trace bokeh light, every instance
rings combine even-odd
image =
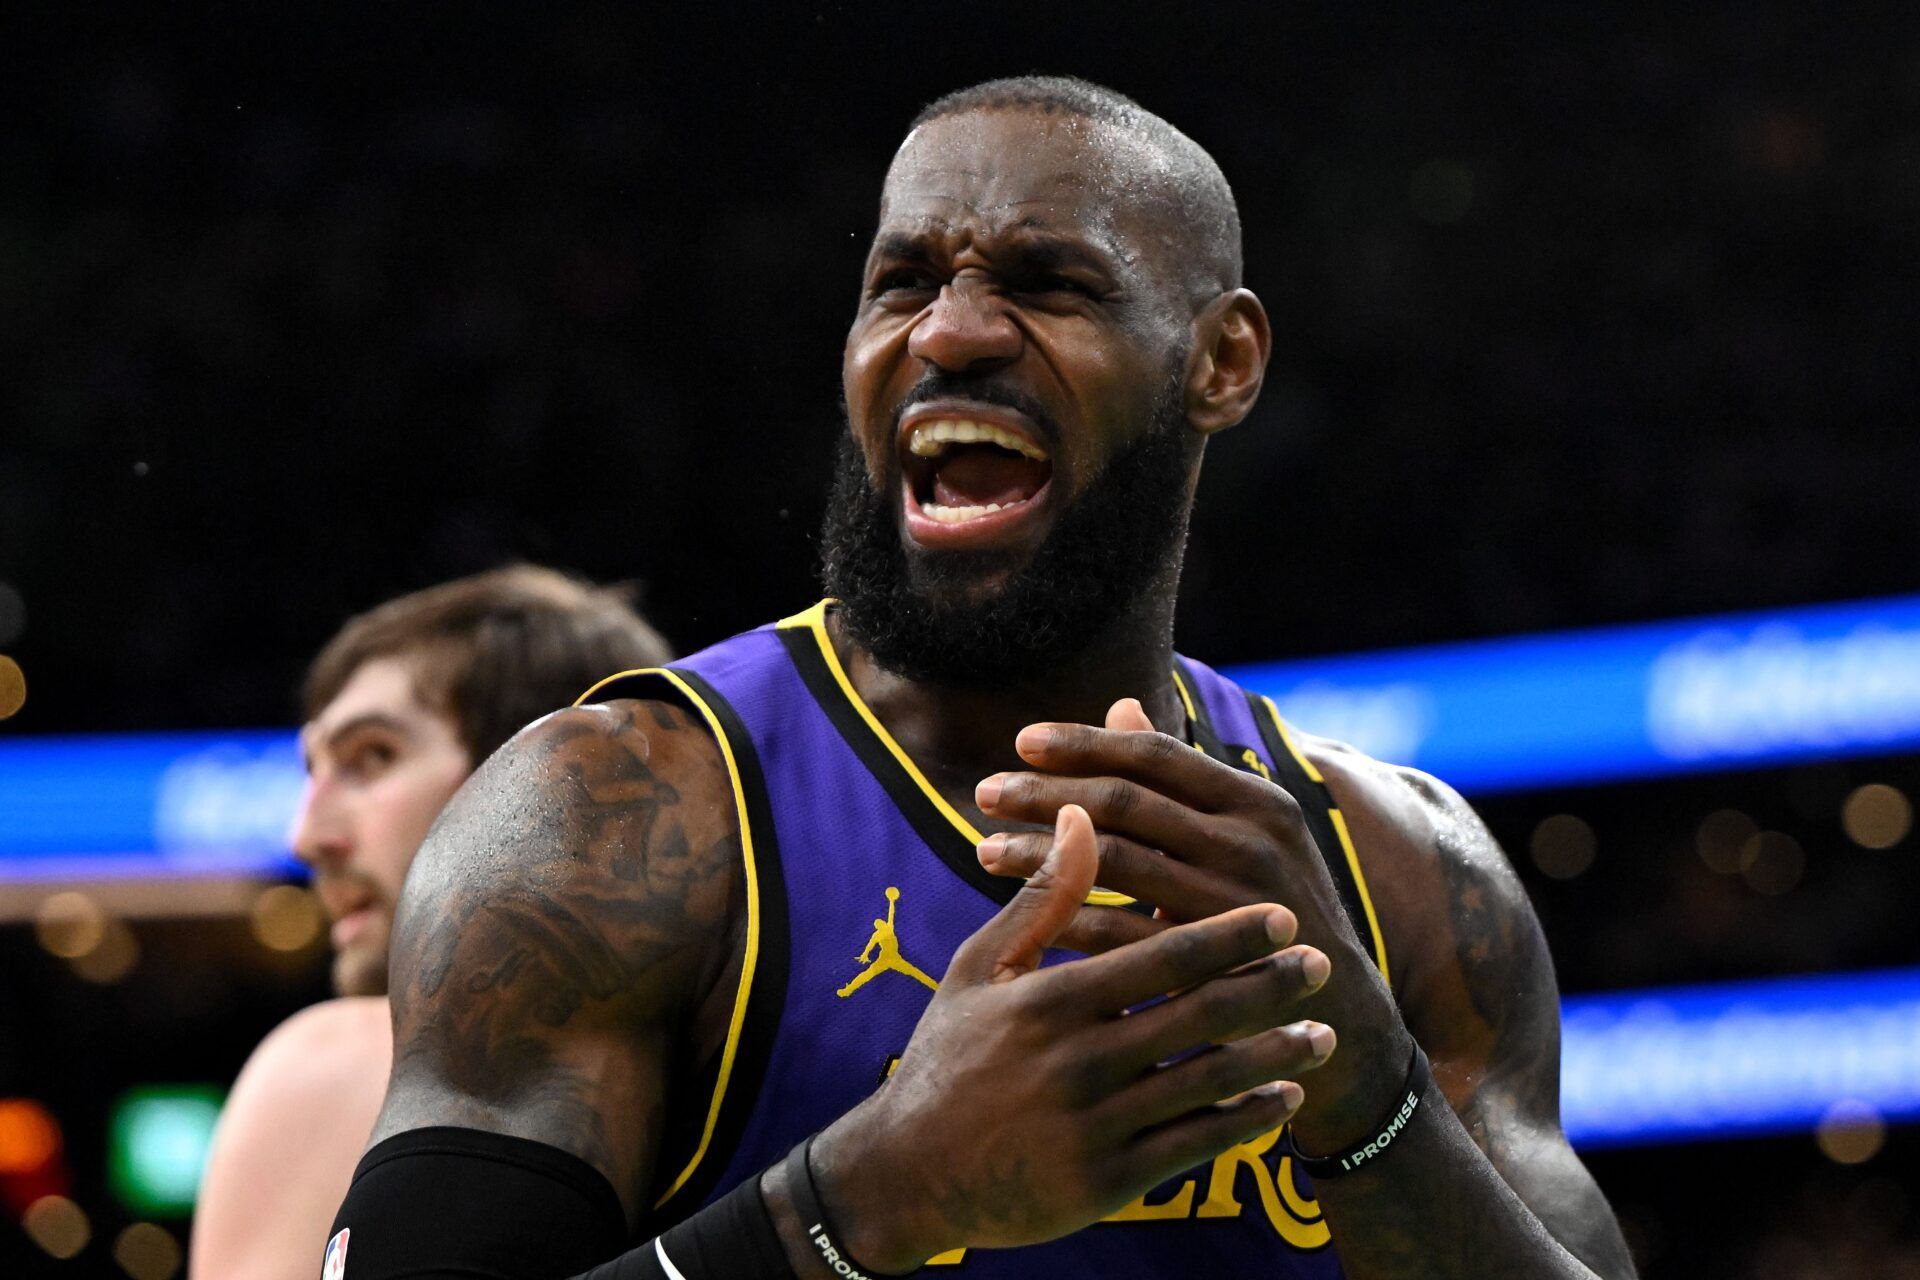
[[[0,1098],[0,1176],[30,1173],[41,1168],[59,1151],[61,1139],[58,1124],[42,1104],[32,1099]]]
[[[40,904],[35,913],[35,932],[40,945],[53,955],[70,960],[89,955],[101,945],[106,935],[107,917],[97,902],[82,892],[66,891],[51,895]]]
[[[1788,834],[1770,830],[1756,833],[1742,845],[1739,864],[1742,878],[1750,888],[1765,895],[1776,896],[1789,892],[1799,884],[1805,869],[1805,854],[1799,842]]]
[[[1842,826],[1848,837],[1863,848],[1878,850],[1889,848],[1903,840],[1912,829],[1913,813],[1911,803],[1906,795],[1895,787],[1874,783],[1858,787],[1847,798],[1842,808]]]
[[[108,917],[99,944],[85,953],[70,959],[69,966],[74,973],[86,981],[103,985],[117,983],[127,977],[137,965],[141,954],[138,942],[131,929],[120,919]]]
[[[182,1264],[182,1251],[174,1237],[162,1227],[148,1222],[137,1222],[124,1229],[115,1241],[112,1254],[123,1270],[134,1280],[171,1280]]]
[[[29,1238],[42,1250],[58,1259],[70,1259],[84,1250],[91,1238],[91,1225],[85,1212],[73,1201],[62,1196],[52,1195],[39,1198],[29,1205],[22,1217],[22,1226]]]
[[[1556,879],[1569,879],[1579,876],[1592,866],[1597,852],[1597,839],[1591,826],[1577,815],[1555,814],[1541,821],[1534,829],[1529,842],[1530,851],[1535,864],[1544,874]]]
[[[1876,1109],[1862,1102],[1843,1100],[1830,1107],[1819,1122],[1815,1135],[1816,1142],[1823,1154],[1836,1163],[1854,1165],[1865,1163],[1879,1153],[1885,1143],[1886,1127],[1884,1119]]]
[[[0,581],[0,645],[12,644],[25,630],[27,618],[25,601],[20,592],[11,583]]]
[[[1723,874],[1735,874],[1742,870],[1742,849],[1758,832],[1758,826],[1749,816],[1736,810],[1722,809],[1708,815],[1699,825],[1695,838],[1696,849],[1703,862],[1713,871]]]
[[[4,654],[0,654],[0,721],[9,718],[18,712],[25,703],[27,692],[25,673],[16,660]]]
[[[313,894],[304,888],[291,885],[277,885],[264,890],[255,900],[250,910],[250,926],[255,939],[271,950],[287,952],[296,951],[311,945],[320,937],[323,921],[322,912]]]

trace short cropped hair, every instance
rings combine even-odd
[[[524,725],[549,712],[567,706],[599,680],[618,672],[663,664],[673,656],[664,640],[632,607],[629,587],[599,587],[550,569],[522,563],[443,583],[389,601],[350,619],[317,655],[307,672],[302,692],[304,718],[310,721],[339,694],[360,667],[373,659],[398,658],[411,663],[416,694],[425,706],[452,718],[475,767]]]
[[[1138,140],[1157,154],[1165,170],[1159,176],[1173,202],[1179,223],[1191,237],[1193,252],[1187,265],[1190,287],[1226,290],[1240,287],[1243,272],[1242,229],[1236,200],[1222,171],[1203,146],[1131,98],[1111,88],[1071,76],[1025,75],[987,81],[952,92],[927,105],[912,122],[912,129],[943,117],[972,111],[1026,109],[1052,114],[1067,114],[1106,124]]]

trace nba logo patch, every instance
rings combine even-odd
[[[350,1232],[350,1228],[344,1228],[328,1242],[323,1263],[322,1280],[344,1280]]]

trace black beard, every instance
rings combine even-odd
[[[822,538],[824,588],[838,600],[847,635],[885,668],[914,681],[964,689],[1044,677],[1092,649],[1129,618],[1137,620],[1142,601],[1174,590],[1188,526],[1187,478],[1197,440],[1186,431],[1175,383],[1155,401],[1149,430],[1114,456],[1088,487],[1065,509],[1050,536],[1023,566],[1008,552],[921,552],[910,556],[900,533],[897,472],[877,491],[850,436],[841,439]],[[984,578],[1008,574],[997,589],[981,589]]]

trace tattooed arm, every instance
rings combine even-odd
[[[644,1209],[662,1129],[663,1084],[729,989],[727,970],[737,968],[743,881],[734,806],[716,743],[688,711],[662,704],[627,701],[557,713],[526,729],[488,762],[444,811],[412,867],[396,920],[391,969],[396,1062],[374,1141],[428,1125],[460,1126],[542,1142],[583,1159],[609,1178],[632,1224]]]
[[[1352,826],[1387,940],[1396,996],[1406,1028],[1430,1054],[1436,1084],[1452,1108],[1431,1108],[1396,1141],[1390,1156],[1358,1173],[1316,1183],[1346,1273],[1355,1280],[1440,1276],[1630,1278],[1635,1272],[1611,1208],[1562,1133],[1559,1116],[1560,1029],[1557,986],[1543,935],[1518,878],[1483,823],[1459,795],[1420,772],[1391,768],[1323,743],[1312,753]]]
[[[686,712],[650,703],[624,702],[560,712],[527,728],[481,768],[444,811],[413,866],[398,913],[392,951],[395,1065],[371,1152],[334,1224],[340,1261],[352,1236],[356,1273],[368,1277],[534,1276],[584,1268],[615,1251],[606,1199],[570,1193],[544,1213],[497,1166],[552,1171],[583,1161],[610,1181],[631,1230],[648,1209],[670,1081],[686,1076],[741,959],[742,883],[733,797],[715,744]],[[1103,1217],[1175,1173],[1285,1123],[1303,1096],[1291,1079],[1325,1058],[1311,1023],[1293,1020],[1325,974],[1324,958],[1293,941],[1292,913],[1256,903],[1081,962],[1041,969],[1040,961],[1093,889],[1097,854],[1085,812],[1061,813],[1046,864],[954,954],[888,1086],[816,1135],[813,1166],[821,1195],[857,1258],[886,1270],[904,1270],[953,1247],[1009,1246],[1051,1239]],[[782,1164],[760,1175],[758,1210],[719,1202],[592,1276],[672,1274],[666,1250],[751,1234],[767,1246],[747,1269],[728,1261],[689,1274],[833,1276],[831,1240],[799,1219]],[[536,1184],[542,1196],[558,1183],[579,1193],[579,1179],[564,1171]],[[1121,1014],[1169,990],[1180,993],[1133,1017]],[[427,1186],[427,1210],[398,1207]],[[449,1232],[450,1207],[468,1216]]]

